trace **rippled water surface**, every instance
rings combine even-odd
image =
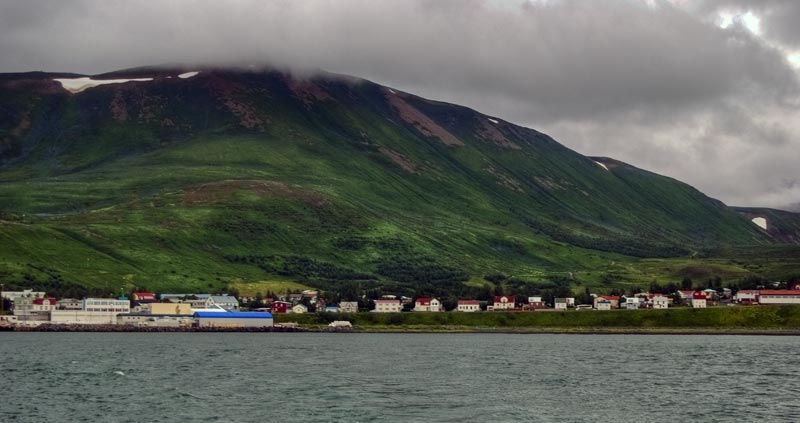
[[[757,336],[686,336],[443,334],[362,334],[58,333],[0,333],[0,422],[266,422],[289,421],[539,421],[570,422],[601,421],[657,422],[678,421],[783,422],[800,421],[800,338]]]

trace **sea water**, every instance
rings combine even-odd
[[[406,421],[681,422],[685,421],[780,422],[800,421],[800,337],[752,336],[429,334],[213,333],[0,333],[0,422],[335,422]]]

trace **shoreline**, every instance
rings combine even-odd
[[[699,328],[673,327],[674,328],[600,327],[577,328],[559,327],[523,327],[513,328],[463,327],[441,326],[395,328],[380,326],[354,328],[350,329],[319,327],[292,327],[242,328],[141,327],[118,325],[41,325],[36,327],[14,326],[0,327],[0,332],[35,332],[39,333],[50,332],[119,333],[340,333],[363,334],[375,333],[382,334],[508,334],[531,335],[537,334],[560,335],[704,335],[769,336],[800,336],[800,329],[780,328],[755,328],[751,329],[731,328],[715,328],[711,327]]]

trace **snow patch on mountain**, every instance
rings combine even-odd
[[[607,171],[610,171],[606,165],[600,162],[594,161],[594,162],[603,168]]]
[[[185,79],[187,79],[195,76],[199,74],[199,71],[191,71],[193,72],[189,72],[183,73],[178,75],[178,78]]]
[[[751,220],[753,223],[765,230],[767,230],[767,220],[763,217],[756,217]]]
[[[73,93],[78,93],[90,88],[102,85],[123,83],[130,82],[145,82],[154,80],[151,78],[116,79],[100,80],[94,80],[90,77],[84,77],[80,78],[59,78],[53,80],[60,83],[64,89]]]
[[[498,124],[499,122],[500,121],[491,118],[487,118],[490,122],[494,124]]]

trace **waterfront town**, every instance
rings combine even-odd
[[[360,301],[342,301],[337,304],[328,304],[316,289],[265,298],[201,293],[167,293],[135,292],[128,296],[122,295],[117,298],[52,298],[44,292],[30,290],[2,292],[3,304],[11,305],[5,310],[0,310],[0,326],[31,327],[42,325],[125,325],[139,327],[182,328],[267,328],[275,326],[273,314],[338,313],[344,314],[361,312],[384,313],[419,312],[448,312],[465,313],[488,312],[542,312],[640,310],[686,307],[694,308],[800,304],[800,284],[790,284],[787,289],[762,289],[733,291],[729,289],[678,290],[671,294],[641,292],[629,295],[589,295],[590,303],[578,304],[575,297],[554,298],[549,303],[539,296],[523,298],[511,295],[495,295],[489,302],[470,299],[458,300],[453,307],[447,307],[438,298],[385,295],[380,298]],[[334,320],[330,327],[352,327],[348,320]]]

